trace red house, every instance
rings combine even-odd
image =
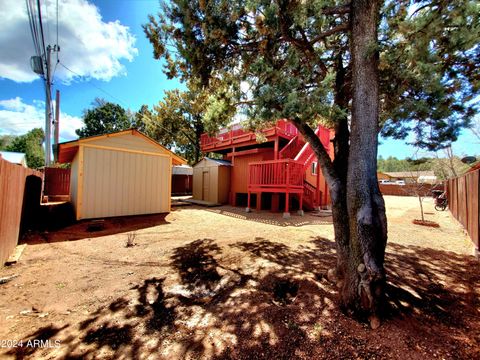
[[[207,134],[201,135],[201,150],[206,153],[211,152],[223,155],[223,159],[232,162],[229,203],[234,206],[246,206],[248,212],[253,206],[257,209],[269,209],[273,211],[284,209],[284,217],[288,217],[291,210],[299,210],[302,215],[304,209],[309,210],[328,205],[330,201],[327,186],[324,178],[317,168],[317,159],[309,145],[298,132],[295,126],[286,120],[279,120],[274,127],[268,128],[262,131],[262,142],[257,142],[257,137],[255,133],[242,130],[240,125],[236,125],[230,130],[221,130],[216,137],[211,137]],[[331,131],[319,125],[315,132],[332,158],[333,148],[331,141]]]

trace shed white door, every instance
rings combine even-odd
[[[83,180],[82,203],[80,207],[80,218],[93,218],[132,215],[159,213],[170,211],[169,207],[171,172],[170,157],[163,155],[153,155],[140,153],[85,147],[83,167]]]

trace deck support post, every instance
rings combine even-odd
[[[256,210],[259,211],[261,210],[261,204],[262,192],[258,192],[256,198],[257,196],[256,201]]]
[[[251,193],[249,190],[248,193],[247,208],[244,210],[248,213],[249,212],[251,212],[251,206],[250,208],[251,202]]]
[[[303,203],[303,193],[302,191],[299,195],[300,198],[299,205],[298,215],[303,216],[304,216]]]
[[[286,192],[285,201],[285,212],[289,212],[289,192]]]

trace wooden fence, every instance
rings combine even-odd
[[[407,184],[403,185],[393,184],[379,184],[380,190],[383,195],[408,196],[418,196],[415,194],[419,194],[422,196],[432,196],[432,190],[444,190],[444,185],[442,184],[433,185],[427,184],[421,186],[414,184]]]
[[[44,195],[69,195],[70,185],[70,169],[54,168],[45,168],[44,175],[45,173],[45,180]]]
[[[457,178],[447,180],[447,193],[449,205],[449,209],[453,216],[463,225],[478,250],[479,248],[479,215],[480,179],[480,170],[476,170]]]
[[[28,222],[33,220],[40,206],[41,188],[43,175],[39,172],[8,162],[0,157],[0,266],[2,266],[11,254],[17,245],[20,234],[28,227]]]

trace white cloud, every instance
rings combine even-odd
[[[125,68],[120,61],[125,60],[132,61],[139,51],[135,48],[135,38],[128,27],[123,25],[119,21],[109,22],[103,22],[99,9],[85,0],[59,0],[59,7],[59,59],[70,69],[82,76],[108,81],[113,77],[126,74]],[[0,9],[0,47],[2,54],[0,58],[0,78],[4,78],[19,82],[31,82],[39,77],[30,69],[30,58],[34,53],[33,41],[31,35],[25,1],[11,0],[3,0]],[[41,1],[44,21],[44,31],[46,39],[46,44],[56,44],[56,0]],[[55,76],[65,82],[70,82],[76,75],[58,65]],[[53,65],[56,60],[56,55],[52,55]]]
[[[26,133],[32,129],[38,127],[45,128],[45,102],[36,100],[29,104],[25,103],[19,96],[12,99],[0,100],[0,135],[10,134],[17,135],[21,135]],[[61,112],[60,117],[60,141],[68,141],[79,137],[75,134],[75,130],[84,126],[83,122],[80,118]]]

